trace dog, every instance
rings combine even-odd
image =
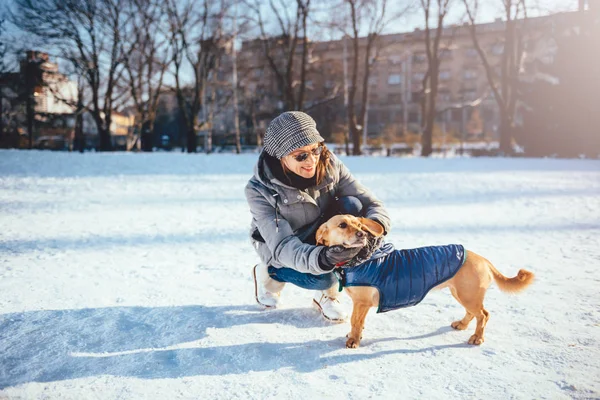
[[[478,323],[474,333],[467,342],[473,345],[481,345],[484,341],[485,328],[490,315],[483,305],[486,290],[494,279],[501,291],[513,293],[520,292],[533,282],[535,276],[532,272],[521,269],[515,277],[508,278],[502,274],[485,258],[458,245],[450,245],[407,250],[394,250],[378,260],[365,262],[354,267],[337,269],[340,284],[352,300],[351,332],[347,335],[346,348],[359,348],[366,316],[371,307],[379,307],[378,312],[415,305],[432,289],[449,288],[452,295],[466,310],[465,316],[460,320],[452,322],[451,327],[458,330],[465,330],[474,317]],[[383,235],[384,231],[383,227],[375,221],[350,215],[336,215],[321,225],[316,232],[316,244],[328,246],[340,245],[344,247],[364,247],[368,245],[368,241]],[[400,262],[406,263],[399,270],[411,270],[411,279],[417,278],[417,284],[411,283],[408,287],[421,286],[420,278],[429,279],[428,283],[424,285],[424,292],[404,302],[391,301],[393,307],[382,310],[380,300],[391,290],[384,288],[383,283],[373,283],[362,278],[358,284],[345,282],[342,279],[361,274],[361,269],[367,268],[379,275],[378,282],[386,281],[386,287],[390,286],[389,281],[394,280],[392,289],[399,292],[402,297],[407,290],[398,289],[399,281],[404,279],[390,268],[397,267]],[[431,261],[434,272],[426,270],[423,263],[415,268],[411,265],[417,257],[419,252],[424,253],[426,258]]]

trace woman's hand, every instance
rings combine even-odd
[[[320,253],[319,258],[319,263],[322,269],[326,270],[330,270],[339,264],[343,264],[349,261],[357,255],[362,249],[362,247],[358,247],[346,248],[339,245],[334,245],[336,246],[327,247]]]

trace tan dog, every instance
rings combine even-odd
[[[489,317],[489,312],[484,308],[483,303],[486,290],[494,279],[501,291],[510,292],[518,292],[526,288],[534,280],[534,274],[524,269],[520,269],[516,277],[508,278],[500,273],[488,260],[470,251],[466,251],[466,259],[464,263],[452,278],[435,287],[435,289],[449,288],[452,295],[465,309],[466,313],[462,320],[455,321],[451,324],[452,328],[459,330],[465,330],[474,317],[477,321],[476,331],[467,342],[478,346],[484,342],[484,330]],[[339,245],[346,247],[357,247],[366,245],[369,234],[378,237],[384,233],[383,227],[376,222],[365,218],[358,218],[351,215],[337,215],[321,225],[317,231],[316,237],[317,243],[328,246]],[[346,348],[355,348],[359,346],[366,316],[370,308],[379,306],[380,295],[377,288],[368,286],[353,286],[344,288],[351,298],[353,303],[353,310],[351,318],[351,331],[347,336]]]

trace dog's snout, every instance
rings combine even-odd
[[[357,231],[356,234],[356,235],[358,238],[362,238],[364,235],[365,234],[361,231]]]

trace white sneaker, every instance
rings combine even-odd
[[[347,321],[348,315],[344,309],[337,298],[333,298],[327,295],[328,291],[318,291],[313,298],[313,302],[320,311],[324,318],[332,322],[340,323]]]
[[[254,290],[255,298],[256,302],[260,305],[266,308],[275,308],[278,306],[280,298],[280,292],[270,292],[264,287],[268,280],[273,280],[268,275],[268,267],[261,264],[258,264],[253,267],[252,275],[253,277],[255,292]]]

